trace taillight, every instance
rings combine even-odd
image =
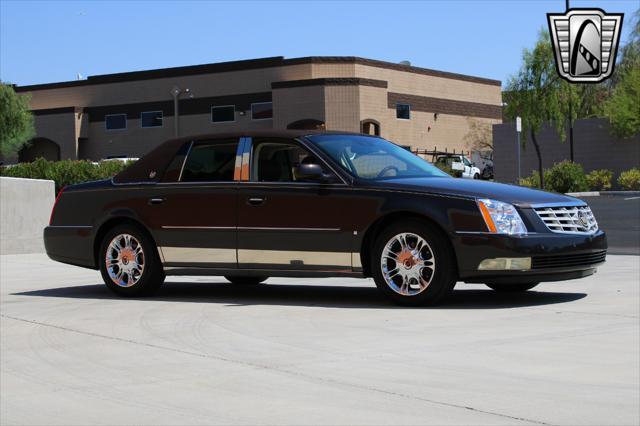
[[[51,227],[52,223],[53,217],[56,206],[64,190],[65,190],[66,186],[64,187],[62,187],[60,191],[58,193],[54,202],[54,204],[51,211],[49,224]]]

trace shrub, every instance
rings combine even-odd
[[[581,165],[568,161],[564,161],[554,165],[552,168],[544,170],[545,190],[553,191],[561,193],[586,191],[589,187],[586,176]],[[531,175],[520,179],[519,185],[531,188],[540,188],[540,176],[538,171],[533,171]]]
[[[533,171],[531,175],[532,176],[525,177],[520,179],[519,184],[521,186],[527,187],[530,188],[540,188],[540,176],[538,171]]]
[[[130,162],[125,163],[118,161],[109,161],[101,162],[96,164],[86,160],[65,160],[54,162],[48,161],[42,158],[39,158],[30,163],[21,163],[11,166],[0,167],[0,175],[3,176],[24,178],[53,180],[55,182],[56,192],[66,185],[74,184],[89,181],[109,178],[118,173],[132,163]]]
[[[588,191],[589,187],[584,171],[581,165],[570,161],[564,161],[554,165],[552,168],[545,172],[545,189],[560,193]]]
[[[623,189],[628,190],[640,190],[640,168],[635,168],[622,172],[618,178],[618,183]]]
[[[590,190],[599,191],[607,190],[611,189],[613,172],[604,168],[599,170],[594,170],[586,175],[586,179]]]

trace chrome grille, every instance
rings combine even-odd
[[[595,218],[590,208],[585,205],[580,206],[541,206],[534,209],[540,218],[551,231],[561,233],[594,233],[599,229]]]

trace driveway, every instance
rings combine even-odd
[[[630,425],[640,423],[640,314],[639,310],[640,256],[610,256],[597,275],[582,280],[540,285],[535,291],[517,295],[500,295],[480,285],[459,285],[449,302],[437,308],[410,309],[391,306],[379,295],[370,280],[340,279],[270,279],[265,286],[237,287],[216,278],[170,278],[155,298],[130,300],[114,298],[103,285],[97,272],[53,263],[43,255],[0,256],[0,419],[3,424],[538,424]]]

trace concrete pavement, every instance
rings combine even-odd
[[[369,280],[337,279],[271,279],[257,288],[228,285],[218,278],[170,277],[156,298],[129,300],[116,298],[107,292],[97,272],[54,263],[43,255],[0,255],[0,423],[5,424],[540,424],[630,425],[640,423],[640,256],[610,256],[597,275],[581,280],[541,285],[534,291],[518,295],[501,295],[483,287],[459,284],[452,298],[441,307],[426,309],[398,308],[384,301]]]

